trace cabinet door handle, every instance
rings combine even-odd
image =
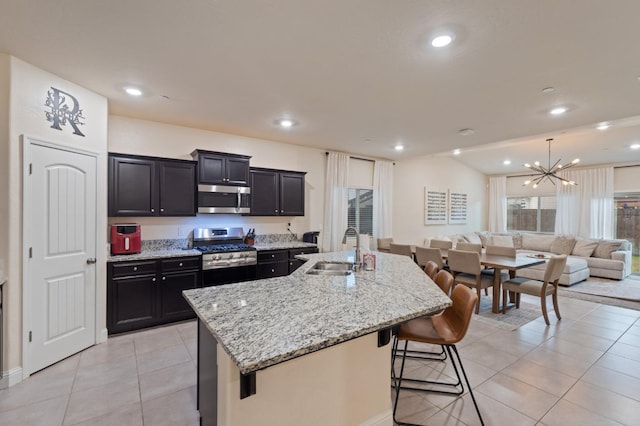
[[[272,268],[271,271],[273,273],[275,273],[275,269]]]
[[[270,256],[273,258],[276,256],[273,254]]]
[[[160,212],[164,212],[164,208],[162,208],[161,207]]]
[[[279,211],[277,209],[273,211],[276,213]]]
[[[154,213],[155,211],[154,207],[153,209],[152,207],[151,212]]]
[[[134,272],[138,270],[138,267],[133,267],[133,270]]]
[[[182,267],[183,265],[182,261],[181,263],[180,261],[179,266]]]
[[[163,276],[162,279],[164,282],[166,280],[166,276]]]
[[[96,258],[88,258],[86,261],[87,264],[95,264],[96,262]]]
[[[152,282],[156,282],[156,278],[154,276],[152,279]]]

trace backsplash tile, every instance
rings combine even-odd
[[[266,234],[262,235],[256,234],[255,239],[255,244],[264,244],[285,242],[298,241],[297,235],[294,235],[290,233],[285,234]]]

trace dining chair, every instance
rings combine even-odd
[[[431,261],[427,261],[427,262],[424,268],[424,271],[431,279],[435,281],[436,274],[438,273],[438,266],[435,262]]]
[[[413,253],[410,245],[391,243],[389,244],[390,252],[390,253],[395,254],[404,255],[413,258]]]
[[[488,275],[482,274],[482,267],[480,261],[480,254],[477,252],[457,250],[448,250],[448,261],[449,267],[454,277],[454,287],[458,284],[463,284],[469,287],[475,288],[477,292],[478,302],[481,296],[481,290],[493,286],[493,277]],[[479,308],[480,302],[477,303],[475,312],[479,314]]]
[[[453,245],[452,241],[432,239],[431,241],[430,239],[430,248],[435,248],[444,249],[446,250],[451,249]]]
[[[396,391],[393,408],[393,418],[396,425],[409,425],[413,424],[398,421],[396,417],[399,397],[401,389],[406,389],[458,396],[462,395],[465,391],[460,372],[463,376],[477,413],[481,424],[485,425],[456,346],[466,335],[474,308],[479,302],[478,296],[470,289],[464,286],[456,286],[453,291],[451,297],[452,305],[444,310],[441,314],[414,319],[400,325],[392,352],[397,352],[399,341],[404,340],[405,342],[400,371],[397,377],[393,368],[393,385]],[[406,350],[409,341],[415,342],[440,345],[445,348],[451,361],[457,377],[457,382],[442,382],[414,379],[403,377],[405,361],[407,357]],[[417,384],[430,387],[407,386],[403,385],[403,381]]]
[[[393,238],[378,238],[377,241],[377,250],[381,252],[389,252],[389,244],[393,242]]]
[[[507,290],[516,293],[515,305],[516,309],[520,307],[520,297],[522,293],[540,297],[541,301],[541,307],[544,319],[547,325],[551,325],[547,313],[546,300],[547,296],[551,295],[556,316],[560,321],[561,317],[559,310],[557,295],[558,293],[558,282],[566,264],[567,260],[567,255],[552,256],[547,263],[543,279],[542,281],[525,278],[513,278],[502,283],[503,295],[503,303],[502,312],[506,314],[506,298]]]
[[[471,251],[475,251],[479,253],[481,253],[482,249],[482,245],[480,244],[472,243],[460,242],[456,244],[456,250]]]
[[[452,285],[453,287],[454,277],[450,273],[444,270],[440,270],[436,275],[434,281],[447,296],[450,296]]]
[[[418,265],[424,268],[427,264],[428,260],[436,263],[438,270],[443,268],[442,254],[439,248],[431,248],[420,246],[416,246],[415,251],[416,261]]]

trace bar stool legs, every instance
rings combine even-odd
[[[395,376],[395,369],[392,365],[392,372],[393,386],[396,391],[393,408],[393,420],[397,425],[406,426],[422,426],[413,423],[401,422],[396,417],[399,395],[401,389],[405,389],[449,395],[458,396],[464,394],[464,385],[461,379],[460,370],[464,378],[475,408],[481,423],[484,426],[484,422],[464,368],[455,344],[450,344],[442,345],[443,351],[446,349],[457,377],[457,382],[443,382],[422,380],[403,378],[405,362],[407,357],[407,349],[408,341],[405,341],[405,346],[402,352],[402,359],[399,376]],[[410,387],[401,385],[404,381],[448,388],[449,387],[455,390],[445,390],[429,388]],[[392,360],[395,359],[395,355],[398,349],[398,340],[396,339],[394,343]]]

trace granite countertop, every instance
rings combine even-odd
[[[316,244],[304,242],[296,241],[288,241],[286,242],[270,242],[255,244],[254,247],[259,251],[269,250],[284,249],[309,248],[316,248],[317,246]]]
[[[151,249],[147,250],[143,250],[137,254],[111,255],[107,256],[107,262],[132,261],[171,257],[194,256],[201,256],[202,252],[192,249]]]
[[[353,251],[303,255],[299,257],[310,260],[289,276],[183,291],[184,295],[199,317],[238,367],[241,373],[246,374],[389,327],[395,324],[436,312],[450,305],[451,301],[409,257],[377,253],[377,270],[363,271],[346,276],[322,276],[305,274],[318,261],[333,261],[346,262],[353,259]]]

